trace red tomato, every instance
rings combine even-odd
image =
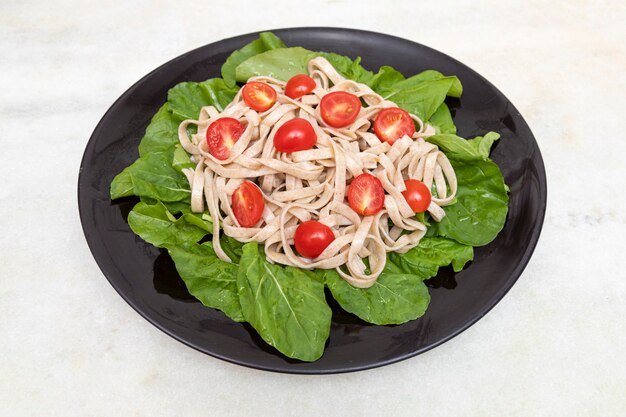
[[[432,199],[430,191],[424,183],[418,180],[413,179],[405,180],[406,190],[402,194],[413,211],[417,213],[425,212],[430,204]]]
[[[276,101],[277,97],[276,91],[271,86],[266,83],[253,81],[245,84],[242,90],[242,95],[245,102],[250,108],[256,111],[261,112],[265,111],[272,107]]]
[[[287,83],[285,89],[285,95],[295,100],[301,97],[310,93],[315,89],[316,85],[315,81],[309,76],[305,74],[299,74],[292,77]]]
[[[330,126],[337,128],[348,126],[356,119],[362,106],[359,98],[355,95],[347,92],[339,91],[327,94],[320,100],[320,113],[323,120]]]
[[[278,128],[274,136],[273,143],[275,148],[280,152],[290,153],[310,149],[317,143],[317,136],[313,127],[306,119],[299,118],[295,118],[288,121]]]
[[[333,231],[327,226],[315,220],[310,220],[302,223],[297,227],[294,238],[296,249],[300,255],[309,258],[317,258],[335,238]]]
[[[364,215],[373,215],[380,211],[384,205],[385,193],[384,189],[380,180],[371,174],[364,173],[354,178],[349,187],[347,195],[349,204],[352,209],[359,214]]]
[[[410,137],[416,132],[415,125],[408,112],[399,108],[386,108],[379,112],[374,122],[374,130],[377,137],[382,141],[392,144],[398,139],[402,137],[406,134]]]
[[[257,186],[251,182],[245,181],[236,189],[232,197],[232,210],[241,227],[252,227],[258,222],[262,215],[265,205],[263,195]]]
[[[225,160],[230,156],[230,150],[243,133],[245,129],[244,125],[236,119],[228,117],[218,119],[209,125],[206,134],[207,143],[209,151],[216,159]]]

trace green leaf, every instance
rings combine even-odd
[[[362,83],[368,84],[372,81],[373,73],[367,70],[360,65],[361,60],[360,56],[353,60],[348,57],[334,53],[322,52],[317,53],[313,53],[317,56],[322,56],[328,60],[331,65],[342,75],[346,78]]]
[[[189,292],[206,306],[219,309],[232,319],[239,322],[244,321],[237,291],[237,277],[238,265],[220,260],[215,254],[209,241],[202,244],[191,244],[169,247],[168,251],[175,263],[178,272],[185,283]]]
[[[399,82],[405,80],[404,75],[390,66],[382,66],[376,74],[372,78],[368,84],[373,90],[380,94],[384,96],[393,93],[393,86]]]
[[[233,238],[223,235],[222,235],[220,239],[221,246],[224,251],[234,263],[239,263],[242,255],[243,243],[238,241]]]
[[[421,276],[414,274],[410,274],[391,272],[392,264],[379,277],[372,287],[365,289],[353,287],[338,275],[336,271],[330,269],[326,273],[326,284],[334,297],[344,310],[356,315],[367,322],[380,325],[404,323],[422,316],[425,312],[430,302],[430,296]]]
[[[127,167],[114,178],[111,184],[110,191],[110,196],[112,200],[119,198],[126,197],[134,195],[134,189],[131,176],[129,167]]]
[[[438,224],[433,225],[436,235],[448,237],[466,245],[481,246],[491,242],[498,234],[504,226],[508,209],[508,196],[502,174],[497,165],[491,161],[485,160],[464,161],[451,159],[458,181],[457,202],[444,208],[446,215]]]
[[[226,60],[221,69],[221,74],[225,84],[229,87],[234,87],[236,82],[236,75],[235,70],[238,65],[247,59],[251,57],[270,50],[287,47],[280,39],[270,32],[261,32],[259,38],[253,41],[241,48],[233,52]]]
[[[452,118],[452,116],[448,107],[445,103],[442,103],[428,121],[432,125],[435,127],[437,134],[456,134],[456,127]]]
[[[501,136],[494,132],[490,132],[483,137],[477,137],[473,139],[467,140],[452,134],[439,134],[426,138],[427,141],[436,145],[443,151],[449,159],[453,159],[461,161],[486,160],[488,159],[492,144]]]
[[[320,55],[320,53],[310,51],[301,47],[285,48],[275,49],[250,57],[236,67],[236,80],[239,82],[246,82],[250,77],[264,75],[287,81],[296,74],[307,73],[307,65],[310,59]]]
[[[174,120],[169,104],[165,103],[153,117],[150,123],[147,127],[144,136],[139,145],[139,153],[140,157],[153,152],[161,152],[169,150],[174,145],[179,143],[178,134],[178,121]]]
[[[133,188],[132,194],[142,197],[147,197],[165,202],[169,202],[185,200],[186,202],[190,197],[189,185],[185,176],[170,165],[173,157],[173,147],[169,151],[150,153],[140,158],[124,170],[120,180],[114,181],[111,191],[112,197],[122,196],[122,191],[124,191],[124,187],[128,186],[128,181],[132,182]]]
[[[265,341],[287,356],[305,361],[313,361],[321,357],[330,330],[331,310],[326,303],[323,284],[311,278],[299,268],[284,267],[267,262],[260,246],[253,242],[244,245],[237,278],[240,302],[245,319],[253,326]]]
[[[151,205],[141,202],[135,205],[128,216],[128,223],[135,234],[139,235],[142,239],[155,246],[160,247],[171,247],[179,245],[183,245],[197,242],[209,233],[210,229],[211,223],[204,220],[190,213],[184,214],[178,219],[173,216],[161,202]]]
[[[400,324],[421,317],[427,309],[430,299],[427,288],[423,283],[424,280],[436,275],[440,267],[451,264],[456,272],[460,271],[467,262],[473,259],[473,248],[448,239],[438,237],[434,238],[423,238],[418,246],[403,254],[389,253],[384,270],[372,287],[363,289],[353,287],[340,277],[334,270],[326,272],[326,283],[334,297],[345,310],[354,314],[366,321],[375,324]]]
[[[204,106],[212,105],[220,112],[232,101],[239,89],[238,87],[228,87],[221,78],[213,78],[202,82],[186,82],[180,83],[168,91],[168,102],[175,118],[179,122],[185,119],[197,119],[199,115],[200,109]]]
[[[473,139],[469,139],[468,142],[475,148],[477,152],[483,159],[487,159],[491,151],[491,148],[495,141],[500,138],[500,134],[493,132],[488,132],[484,137],[478,136]]]
[[[446,77],[430,80],[421,80],[416,76],[406,79],[395,84],[384,97],[394,102],[399,106],[411,113],[415,114],[423,120],[429,120],[435,112],[444,101],[448,93],[453,87],[456,81],[456,77]]]
[[[220,309],[235,321],[244,321],[238,299],[236,279],[238,266],[220,260],[215,254],[210,243],[197,244],[197,242],[209,233],[211,223],[205,220],[199,215],[186,213],[177,219],[168,211],[164,204],[159,202],[150,205],[140,201],[129,214],[128,222],[133,232],[152,245],[168,249],[169,254],[175,262],[176,268],[191,294],[197,298],[206,306]]]
[[[451,264],[455,272],[461,271],[467,262],[473,260],[473,249],[471,246],[462,244],[453,240],[439,237],[425,237],[420,242],[418,246],[403,254],[395,253],[388,253],[388,262],[393,263],[405,272],[420,275],[423,279],[427,279],[436,275],[439,267],[445,266]]]
[[[172,167],[181,173],[183,169],[189,168],[195,169],[196,165],[195,163],[191,161],[190,156],[180,144],[176,144],[174,149],[173,156]]]

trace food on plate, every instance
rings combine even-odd
[[[321,357],[330,329],[331,311],[326,302],[326,287],[342,308],[373,324],[400,324],[423,316],[431,299],[424,281],[436,275],[440,267],[450,266],[458,272],[473,258],[473,247],[490,243],[505,224],[509,193],[497,165],[489,159],[490,149],[500,136],[493,132],[467,140],[458,136],[446,97],[459,97],[463,91],[459,79],[428,69],[408,78],[387,65],[373,73],[362,66],[359,59],[287,46],[271,33],[262,33],[258,39],[234,52],[222,66],[222,76],[201,83],[185,82],[172,88],[163,107],[156,113],[139,146],[139,159],[119,174],[111,183],[111,198],[136,196],[140,199],[128,216],[129,227],[146,241],[168,251],[190,293],[207,306],[219,309],[235,321],[248,321],[265,341],[287,356],[310,362]]]

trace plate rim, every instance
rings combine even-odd
[[[81,159],[77,185],[77,198],[81,227],[91,253],[98,267],[109,283],[122,298],[128,304],[142,317],[154,326],[172,338],[204,354],[238,365],[259,370],[281,373],[310,375],[315,374],[335,374],[368,370],[399,362],[427,352],[454,338],[475,324],[493,309],[513,287],[527,266],[536,248],[543,228],[547,204],[547,180],[544,161],[534,134],[521,114],[510,100],[492,83],[472,68],[445,53],[415,41],[390,34],[367,30],[341,27],[315,26],[302,26],[261,30],[222,39],[192,49],[165,62],[143,76],[124,91],[109,107],[98,122],[90,136]],[[188,340],[167,328],[144,312],[130,296],[124,292],[119,284],[109,276],[109,271],[103,264],[104,260],[97,257],[94,252],[94,245],[85,226],[86,220],[82,202],[83,170],[87,158],[97,143],[94,138],[117,104],[125,100],[141,84],[148,78],[165,68],[203,49],[225,42],[233,42],[255,36],[263,32],[283,33],[303,31],[322,33],[337,33],[360,34],[385,38],[393,42],[409,43],[443,56],[455,64],[462,66],[486,83],[504,98],[510,106],[512,111],[518,114],[527,127],[534,144],[534,155],[540,187],[537,219],[533,226],[533,230],[521,259],[510,275],[510,285],[490,299],[488,307],[438,341],[408,353],[367,365],[346,366],[337,368],[319,369],[292,368],[288,366],[280,368],[261,365],[254,362],[234,358],[211,351]]]

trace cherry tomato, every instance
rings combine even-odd
[[[398,139],[406,135],[410,137],[416,132],[415,125],[408,112],[399,108],[386,108],[379,112],[374,122],[374,131],[377,137],[382,141],[392,144]]]
[[[423,182],[413,179],[405,180],[406,190],[402,194],[413,211],[417,213],[425,212],[430,204],[432,199],[430,190],[428,188]]]
[[[290,153],[310,149],[317,143],[317,136],[313,127],[306,119],[300,118],[295,118],[288,121],[278,128],[274,136],[273,143],[275,148],[280,152]]]
[[[245,181],[236,189],[232,197],[232,210],[241,227],[252,227],[258,222],[262,215],[265,205],[264,199],[262,194],[258,187],[251,182]]]
[[[327,226],[315,220],[310,220],[302,223],[297,227],[294,238],[296,249],[300,255],[309,258],[317,258],[335,238],[333,231]]]
[[[330,126],[337,128],[348,126],[356,119],[362,107],[360,100],[356,95],[342,91],[337,91],[328,94],[323,97],[320,102],[320,113],[323,120]]]
[[[384,205],[385,193],[384,189],[380,180],[371,174],[364,173],[353,179],[348,189],[347,195],[349,204],[352,209],[359,214],[364,215],[373,215],[380,211]]]
[[[265,111],[272,107],[276,101],[277,97],[276,91],[271,86],[266,83],[253,81],[245,84],[242,90],[242,95],[245,102],[250,108],[256,111],[261,112]]]
[[[309,76],[305,74],[299,74],[292,77],[287,83],[285,89],[285,95],[295,100],[301,97],[310,93],[315,89],[316,85],[315,81]]]
[[[206,134],[207,143],[209,151],[216,159],[225,160],[230,156],[230,150],[243,133],[245,129],[244,125],[236,119],[228,117],[218,119],[209,125]]]

